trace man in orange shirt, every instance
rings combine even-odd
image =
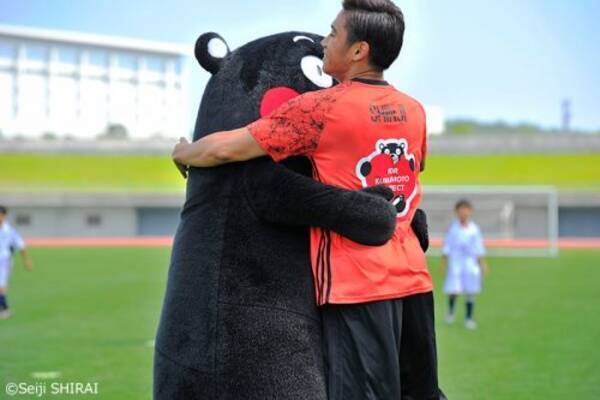
[[[392,189],[397,212],[397,226],[392,239],[381,247],[362,246],[334,233],[316,228],[311,229],[311,254],[317,304],[321,305],[329,398],[333,400],[370,399],[439,399],[434,323],[432,285],[424,254],[410,224],[421,198],[419,173],[423,171],[427,147],[424,109],[417,101],[395,89],[383,79],[383,73],[398,56],[403,42],[404,22],[402,12],[389,0],[345,0],[328,36],[322,42],[324,49],[324,71],[341,82],[333,88],[304,94],[291,100],[267,116],[243,128],[209,135],[191,144],[183,140],[174,148],[173,157],[184,173],[186,166],[207,167],[268,155],[277,161],[296,155],[308,156],[313,164],[313,178],[325,183],[351,189],[383,184]]]

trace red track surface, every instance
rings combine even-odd
[[[38,237],[27,238],[26,242],[31,247],[151,247],[172,246],[173,237],[169,236],[145,237],[113,237],[81,238],[46,238]],[[490,248],[524,248],[528,249],[549,247],[547,240],[539,239],[521,239],[517,240],[495,239],[485,241],[485,245]],[[596,239],[563,238],[558,241],[559,247],[565,249],[600,249],[600,239]],[[430,240],[433,247],[440,247],[443,239],[435,238]]]
[[[549,241],[544,239],[489,239],[485,241],[485,246],[489,248],[521,248],[525,249],[546,248],[550,247],[549,245]],[[558,247],[562,249],[600,249],[600,239],[567,238],[562,238],[558,240]],[[431,245],[435,247],[441,247],[442,243],[442,239],[437,238],[435,239],[431,239]]]
[[[145,236],[143,237],[103,237],[81,238],[62,237],[60,238],[48,238],[38,237],[26,238],[27,245],[31,247],[150,247],[171,246],[174,238],[170,236],[150,237]]]

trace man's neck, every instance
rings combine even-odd
[[[364,67],[360,68],[352,68],[344,74],[344,76],[339,77],[338,81],[343,82],[358,78],[362,79],[371,80],[379,80],[383,81],[384,77],[383,72],[375,70],[370,67]]]

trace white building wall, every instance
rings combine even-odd
[[[84,35],[78,42],[76,33],[67,39],[59,34],[4,28],[0,26],[0,129],[5,137],[18,135],[30,138],[39,137],[46,133],[83,139],[92,139],[105,130],[109,124],[121,124],[125,126],[131,138],[146,138],[158,135],[165,137],[178,137],[188,132],[187,95],[185,88],[184,53],[181,49],[168,50],[142,42],[128,43],[123,39],[105,38],[93,40]]]
[[[425,106],[427,130],[428,135],[440,135],[445,131],[445,127],[446,123],[444,109],[438,106]]]

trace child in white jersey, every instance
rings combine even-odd
[[[24,242],[17,232],[6,220],[7,208],[0,205],[0,319],[6,319],[10,317],[11,313],[6,298],[6,294],[8,287],[8,280],[12,265],[12,256],[15,251],[19,251],[22,257],[24,266],[30,271],[32,267],[32,263],[26,251]]]
[[[463,293],[466,297],[466,312],[465,327],[469,329],[476,329],[477,325],[473,317],[475,295],[481,292],[481,277],[483,273],[487,273],[488,267],[484,257],[485,251],[482,235],[478,225],[471,220],[473,208],[469,200],[459,200],[454,207],[457,217],[449,227],[444,243],[442,259],[442,269],[447,269],[444,291],[448,296],[448,310],[446,316],[446,322],[453,323],[455,318],[455,305],[457,296]]]

